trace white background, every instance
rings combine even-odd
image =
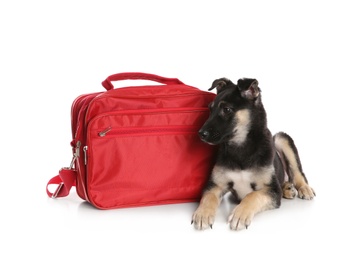
[[[360,27],[359,4],[355,1],[186,1],[1,1],[0,6],[1,153],[1,186],[0,259],[19,259],[23,257],[34,259],[141,259],[325,259],[330,256],[339,259],[359,259],[359,144],[359,94]],[[206,90],[216,78],[227,77],[236,82],[238,78],[251,77],[258,79],[262,92],[271,131],[285,130],[294,138],[301,156],[304,170],[317,195],[313,201],[284,200],[281,209],[265,212],[256,216],[248,230],[238,232],[230,231],[226,222],[228,214],[235,205],[225,200],[219,210],[213,229],[199,232],[190,225],[191,216],[197,205],[193,203],[103,211],[95,209],[78,198],[73,189],[69,197],[53,200],[48,198],[45,189],[48,180],[57,174],[60,167],[68,166],[71,156],[70,108],[73,100],[80,94],[103,91],[101,82],[108,76],[117,72],[146,72],[168,77],[176,77],[187,84]]]

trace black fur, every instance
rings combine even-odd
[[[209,106],[210,114],[208,119],[199,131],[199,135],[203,142],[213,145],[218,145],[217,160],[205,189],[199,206],[193,215],[193,222],[196,228],[202,230],[212,226],[217,208],[223,195],[230,191],[238,203],[229,218],[230,229],[237,230],[248,228],[254,215],[262,211],[280,207],[282,197],[293,199],[298,191],[298,196],[303,199],[311,199],[315,196],[315,192],[308,184],[302,169],[298,152],[291,137],[282,132],[273,136],[267,126],[267,116],[261,100],[261,90],[256,79],[245,78],[241,79],[235,84],[226,78],[221,78],[214,81],[210,89],[216,88],[217,94],[215,99]]]
[[[218,91],[216,99],[210,106],[211,113],[209,118],[200,130],[199,134],[203,141],[211,144],[215,144],[219,145],[219,149],[217,161],[217,165],[224,166],[231,169],[245,169],[258,166],[259,167],[268,165],[274,161],[275,153],[272,135],[267,126],[267,120],[266,113],[261,101],[261,95],[251,99],[245,98],[241,93],[248,90],[252,82],[257,81],[253,79],[243,79],[239,80],[240,86],[235,84],[228,80],[226,87],[222,86]],[[251,116],[251,120],[248,133],[245,141],[240,144],[228,142],[233,136],[234,124],[230,128],[228,123],[233,121],[236,112],[244,109],[248,110]],[[231,111],[220,111],[228,108]]]

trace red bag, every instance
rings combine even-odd
[[[46,187],[47,196],[55,198],[67,196],[72,186],[76,186],[78,196],[100,209],[108,209],[128,207],[198,201],[214,163],[215,148],[202,142],[196,134],[209,115],[208,104],[215,98],[215,94],[198,89],[184,84],[176,78],[166,78],[151,74],[139,73],[120,73],[109,76],[102,84],[107,91],[81,95],[72,102],[71,114],[73,159],[70,167],[61,169],[58,175],[50,179]],[[151,80],[165,85],[126,87],[115,89],[111,81],[130,80]],[[53,192],[49,191],[49,184],[58,184],[58,188]]]

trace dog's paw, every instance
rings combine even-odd
[[[308,185],[307,184],[302,186],[298,189],[298,197],[302,199],[309,200],[313,199],[316,195],[314,190]]]
[[[286,182],[282,185],[283,197],[287,199],[292,199],[296,197],[298,193],[293,183],[287,182]]]
[[[191,224],[194,224],[194,227],[198,230],[204,230],[210,228],[208,227],[212,228],[213,223],[214,223],[216,211],[213,210],[208,208],[200,207],[194,212],[192,219]]]
[[[231,215],[230,215],[228,220],[230,227],[231,230],[241,230],[246,228],[246,230],[251,223],[251,222],[255,214],[254,213],[251,209],[244,207],[240,204],[241,205],[236,206]]]

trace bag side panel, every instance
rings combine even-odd
[[[72,136],[73,140],[72,140],[71,144],[73,148],[73,153],[75,153],[76,146],[78,141],[80,141],[81,146],[79,147],[80,151],[82,150],[84,145],[82,145],[86,143],[86,132],[85,125],[86,127],[85,117],[89,103],[97,96],[103,92],[93,93],[81,95],[74,100],[72,104],[71,111],[71,126]],[[79,197],[85,200],[87,199],[86,193],[86,189],[85,184],[86,180],[85,167],[84,163],[83,154],[80,152],[74,166],[77,172],[76,181],[76,190]]]

